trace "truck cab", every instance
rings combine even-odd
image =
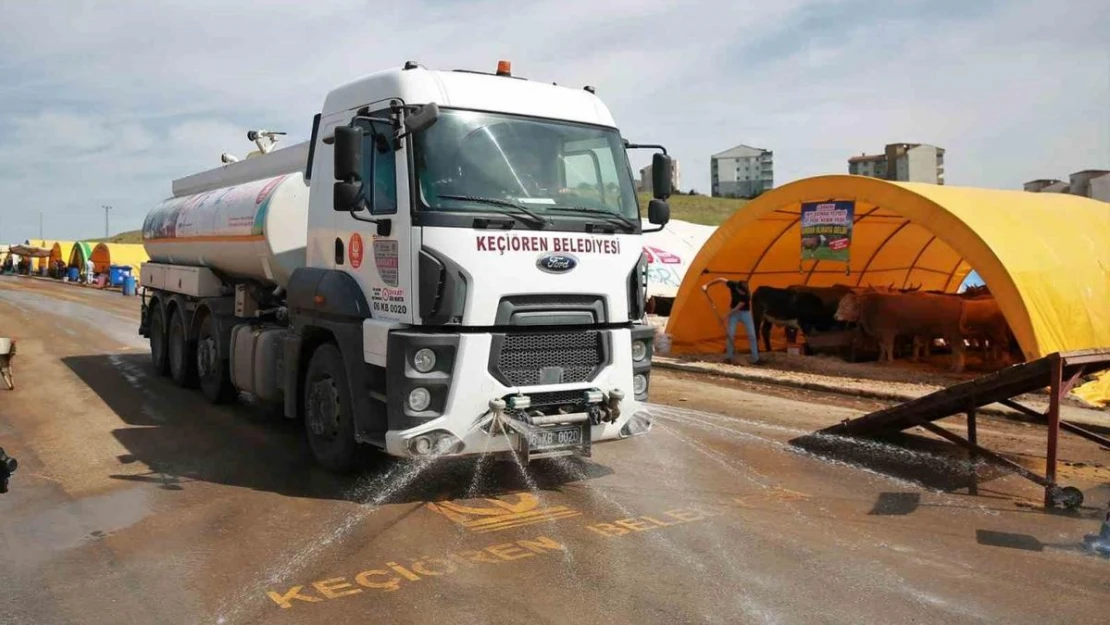
[[[330,91],[314,122],[303,173],[308,192],[304,256],[284,285],[267,295],[245,296],[233,278],[221,276],[227,290],[259,301],[235,308],[254,312],[225,323],[252,329],[233,332],[226,349],[208,350],[208,372],[225,357],[234,387],[243,390],[251,368],[271,367],[287,417],[303,417],[310,446],[321,465],[338,470],[350,468],[357,443],[370,444],[398,457],[518,453],[524,460],[570,454],[589,455],[592,444],[647,433],[651,421],[643,406],[649,391],[653,330],[644,323],[646,261],[642,252],[640,211],[626,149],[657,148],[649,221],[660,229],[669,217],[670,160],[660,146],[637,146],[624,141],[609,111],[591,88],[576,89],[516,78],[505,61],[495,73],[430,70],[410,62]],[[259,362],[260,351],[278,356]]]

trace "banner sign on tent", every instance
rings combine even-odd
[[[811,260],[848,262],[850,258],[850,249],[854,212],[854,200],[842,201],[810,202],[801,204],[801,260]]]

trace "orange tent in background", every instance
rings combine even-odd
[[[722,353],[725,334],[701,286],[713,278],[748,279],[753,290],[762,285],[784,287],[796,284],[906,287],[919,284],[921,289],[955,292],[973,267],[991,289],[1024,353],[1030,359],[1057,351],[1110,346],[1110,204],[1079,196],[894,182],[860,176],[828,175],[795,181],[766,193],[739,209],[713,234],[693,260],[678,291],[667,328],[674,353]],[[850,274],[844,262],[801,259],[800,215],[802,202],[825,202],[834,200],[854,201],[854,220],[850,248]],[[709,289],[719,311],[728,310],[726,288]]]
[[[69,252],[72,248],[75,242],[67,241],[55,241],[51,247],[51,254],[49,258],[50,267],[57,261],[67,262]]]
[[[97,243],[91,252],[89,258],[94,263],[94,272],[101,273],[108,271],[111,260],[111,256],[107,244],[103,243]]]

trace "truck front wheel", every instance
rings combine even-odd
[[[327,470],[341,473],[350,471],[354,463],[356,447],[354,436],[353,417],[347,376],[340,351],[334,344],[326,343],[317,347],[312,356],[305,376],[304,389],[304,419],[307,438],[316,461]]]
[[[202,392],[209,401],[214,404],[219,404],[227,402],[235,396],[235,390],[230,381],[228,360],[220,358],[215,330],[215,323],[210,315],[206,315],[201,322],[198,334],[196,353],[197,374]]]
[[[188,388],[195,385],[196,377],[196,366],[195,347],[187,339],[187,331],[183,315],[180,309],[175,309],[170,316],[168,336],[168,356],[170,375],[173,380],[179,387]]]

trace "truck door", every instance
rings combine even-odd
[[[395,150],[392,139],[393,127],[385,123],[359,121],[365,132],[362,148],[364,189],[369,210],[349,213],[336,212],[336,268],[342,268],[355,278],[366,295],[373,317],[412,324],[414,303],[412,291],[411,251],[411,215],[408,209],[408,188],[404,147]],[[369,112],[370,117],[389,118],[391,112],[388,108]],[[380,228],[378,223],[371,223],[370,219],[388,222],[388,228]]]

